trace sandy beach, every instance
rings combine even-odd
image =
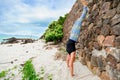
[[[69,72],[69,68],[67,68],[66,63],[65,61],[59,60],[54,60],[54,56],[57,51],[57,48],[53,47],[49,48],[51,49],[46,49],[45,46],[46,45],[43,40],[38,40],[33,43],[23,44],[18,43],[16,44],[4,44],[0,45],[0,72],[6,70],[11,69],[7,76],[5,77],[8,78],[9,76],[10,80],[22,80],[22,73],[20,71],[21,65],[25,63],[25,62],[30,59],[34,60],[32,62],[34,66],[37,73],[39,73],[42,66],[44,68],[45,72],[45,76],[49,74],[51,74],[53,75],[52,79],[55,80],[100,80],[100,78],[95,75],[92,74],[87,67],[83,65],[78,61],[76,60],[74,64],[75,66],[75,76],[73,77],[71,77]],[[6,78],[0,78],[0,80],[4,80]],[[10,76],[10,74],[14,74],[14,76]],[[44,80],[49,80],[46,78],[44,78]]]

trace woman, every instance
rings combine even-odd
[[[73,72],[75,71],[73,71],[74,67],[73,65],[75,58],[76,52],[75,43],[77,42],[80,32],[80,28],[82,24],[82,22],[86,15],[88,10],[87,5],[88,4],[85,0],[81,0],[82,3],[84,7],[83,6],[83,11],[81,17],[76,20],[72,28],[69,39],[67,42],[66,46],[66,50],[68,53],[66,59],[67,66],[71,69],[70,70],[71,76],[74,76]]]

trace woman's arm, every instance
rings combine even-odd
[[[83,0],[81,0],[82,4],[85,6],[89,5],[88,4],[87,1]]]

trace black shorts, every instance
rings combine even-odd
[[[76,51],[75,45],[75,41],[74,41],[70,39],[67,41],[66,48],[66,52],[67,50],[68,54],[71,54],[72,52]]]

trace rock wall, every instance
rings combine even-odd
[[[101,77],[102,80],[120,80],[120,0],[89,0],[90,2],[89,7],[89,11],[85,19],[82,24],[80,35],[78,41],[78,43],[76,43],[77,52],[79,55],[79,60],[80,60],[82,64],[86,65],[94,74],[96,74]],[[64,36],[63,41],[65,44],[69,37],[71,29],[76,19],[80,17],[82,11],[82,7],[83,7],[80,1],[81,0],[76,0],[76,1],[69,14],[64,24],[64,30],[63,28]]]

